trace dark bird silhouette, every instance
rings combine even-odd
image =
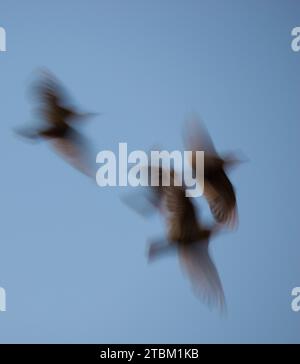
[[[39,101],[39,106],[37,110],[37,115],[43,120],[45,125],[40,128],[28,128],[24,130],[19,130],[18,134],[29,139],[34,140],[44,139],[50,141],[52,145],[58,153],[72,165],[79,170],[89,176],[93,176],[88,160],[88,146],[82,134],[78,131],[73,126],[76,121],[83,120],[95,114],[89,113],[80,113],[72,106],[68,106],[66,94],[57,79],[48,72],[43,72],[41,80],[34,86],[33,90]]]
[[[222,311],[225,307],[225,301],[224,294],[220,278],[209,252],[209,239],[219,231],[218,223],[211,228],[202,225],[195,208],[192,198],[186,197],[186,191],[184,186],[175,186],[174,179],[176,178],[174,170],[169,171],[165,170],[160,167],[152,168],[150,173],[158,173],[160,184],[155,187],[151,187],[153,194],[151,201],[155,207],[160,210],[165,218],[167,229],[167,237],[161,241],[152,242],[149,247],[149,259],[150,261],[162,254],[177,250],[181,264],[192,284],[194,291],[201,300],[211,306],[216,306]],[[164,173],[170,173],[171,186],[163,186],[161,182]]]
[[[187,149],[193,152],[192,157],[190,161],[192,169],[195,171],[197,167],[196,155],[196,151],[204,151],[204,195],[207,200],[215,220],[220,223],[225,224],[233,228],[237,225],[238,218],[237,207],[237,203],[235,190],[231,182],[226,173],[226,170],[231,167],[241,162],[232,154],[222,157],[217,153],[212,140],[203,124],[194,118],[193,120],[189,122],[186,128],[187,132],[185,136]]]

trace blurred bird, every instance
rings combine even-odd
[[[187,124],[185,137],[186,149],[192,151],[192,157],[190,161],[192,169],[196,171],[197,166],[196,151],[204,151],[204,195],[207,200],[215,220],[220,223],[225,224],[233,228],[237,225],[238,217],[236,195],[235,190],[231,182],[226,173],[227,169],[240,163],[241,161],[235,157],[232,153],[222,157],[217,153],[212,140],[203,124],[195,118]]]
[[[82,172],[89,176],[93,175],[89,166],[87,153],[88,149],[87,145],[81,133],[72,126],[76,121],[85,119],[95,115],[91,113],[80,113],[73,107],[67,105],[66,99],[66,94],[56,78],[47,71],[42,73],[42,78],[33,89],[35,95],[40,101],[40,106],[37,111],[38,116],[47,124],[41,128],[28,128],[24,130],[18,130],[18,134],[29,139],[34,140],[45,139],[50,141],[57,152],[59,152],[69,163]]]
[[[196,212],[196,209],[191,198],[186,197],[185,186],[175,186],[174,181],[176,177],[175,172],[164,170],[160,167],[151,169],[151,173],[157,173],[160,181],[159,185],[151,188],[153,192],[152,202],[155,207],[161,211],[166,220],[167,230],[167,238],[162,241],[157,241],[150,244],[148,255],[150,261],[162,254],[169,252],[176,249],[178,253],[180,261],[191,282],[195,292],[199,298],[210,306],[216,306],[222,311],[225,307],[225,299],[221,281],[217,270],[210,256],[209,249],[209,239],[219,231],[219,225],[216,224],[212,227],[203,226]],[[164,173],[170,173],[171,186],[163,186],[161,183]]]

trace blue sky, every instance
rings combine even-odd
[[[7,53],[0,53],[0,82],[1,120],[0,124],[1,174],[0,285],[7,290],[7,311],[0,314],[0,342],[176,343],[235,342],[299,342],[300,314],[291,311],[291,289],[300,285],[300,252],[298,227],[299,137],[300,54],[291,50],[291,29],[300,25],[300,5],[299,1],[243,0],[162,0],[36,1],[1,0],[0,23],[7,31]],[[13,129],[31,121],[31,105],[26,92],[34,70],[46,66],[60,78],[83,109],[104,113],[83,127],[84,134],[91,139],[95,152],[106,149],[117,151],[118,142],[127,142],[129,150],[148,149],[157,142],[169,150],[182,148],[181,132],[184,119],[190,112],[198,112],[206,123],[219,150],[241,149],[250,161],[231,173],[239,201],[240,224],[238,232],[221,235],[212,242],[211,248],[224,285],[228,308],[227,317],[221,317],[203,305],[194,297],[175,257],[169,257],[149,266],[145,257],[146,241],[165,233],[161,218],[142,219],[122,203],[120,197],[129,190],[118,188],[101,189],[64,162],[46,144],[30,145],[15,137]]]

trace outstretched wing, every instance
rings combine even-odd
[[[205,178],[204,194],[207,200],[210,207],[212,213],[216,221],[223,224],[226,224],[232,228],[236,227],[238,220],[236,197],[234,188],[231,182],[227,176],[223,169],[216,169],[214,173],[210,175]]]
[[[70,129],[67,134],[62,138],[54,138],[51,142],[55,150],[70,164],[84,174],[90,177],[94,177],[95,175],[92,166],[88,145],[81,134],[73,129]]]
[[[197,296],[210,307],[216,307],[221,311],[225,310],[226,306],[223,288],[218,272],[211,257],[210,258],[208,243],[203,241],[192,244],[180,245],[178,248],[179,258],[183,268],[191,282],[193,288]]]
[[[217,152],[215,148],[214,144],[203,122],[197,117],[194,117],[186,122],[184,136],[186,147],[191,151],[203,151],[212,156],[217,156]]]
[[[38,100],[41,104],[40,106],[39,113],[48,123],[56,125],[60,125],[74,118],[77,114],[74,108],[70,105],[69,98],[66,92],[60,82],[56,79],[54,75],[47,71],[43,71],[40,78],[33,86],[34,95]]]

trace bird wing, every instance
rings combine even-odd
[[[236,227],[238,220],[236,197],[234,188],[232,184],[223,169],[219,169],[210,177],[205,179],[204,191],[204,195],[206,198],[210,207],[212,213],[217,222],[221,223],[226,224],[232,228]]]
[[[191,283],[195,293],[203,302],[211,307],[216,307],[223,312],[226,306],[224,293],[221,281],[218,272],[209,252],[208,241],[201,241],[193,244],[179,245],[178,251],[180,262],[184,271],[187,275]]]
[[[187,121],[185,129],[185,143],[188,150],[195,151],[203,151],[210,155],[217,156],[217,152],[211,137],[208,132],[203,122],[201,122],[199,118],[195,117]]]
[[[66,136],[50,140],[54,148],[67,162],[80,171],[84,174],[90,177],[94,177],[94,173],[91,165],[88,151],[87,144],[81,134],[73,129],[71,129]]]
[[[35,97],[36,95],[41,102],[42,106],[40,112],[46,121],[51,124],[58,125],[62,124],[70,120],[77,115],[75,109],[71,105],[69,100],[70,98],[67,94],[65,89],[57,78],[52,74],[48,71],[43,71],[40,78],[33,88]]]

